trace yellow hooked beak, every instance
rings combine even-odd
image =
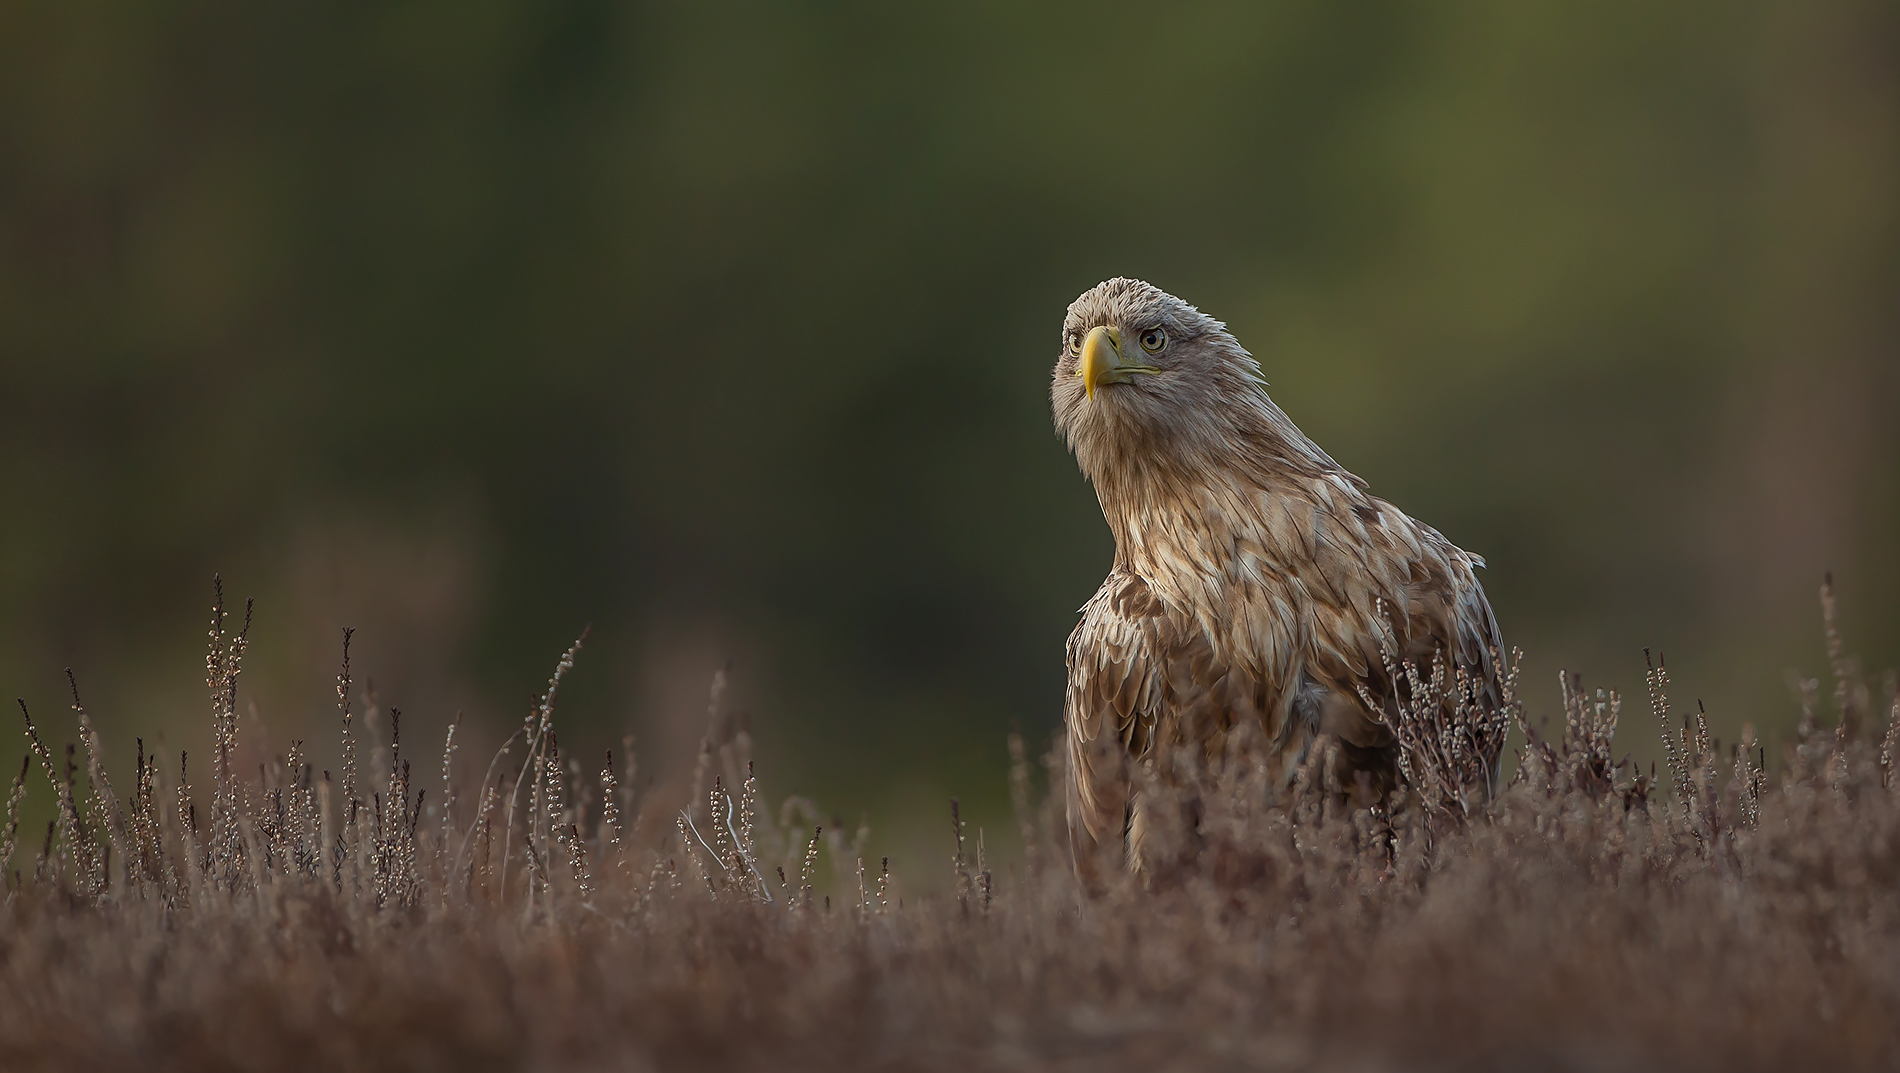
[[[1092,398],[1098,386],[1126,382],[1136,375],[1159,373],[1156,367],[1125,361],[1122,355],[1120,334],[1114,327],[1097,326],[1088,333],[1083,342],[1076,375],[1083,380],[1087,397]]]

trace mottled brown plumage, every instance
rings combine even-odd
[[[1055,422],[1096,491],[1117,545],[1113,567],[1068,642],[1069,817],[1077,844],[1128,836],[1131,864],[1139,865],[1143,803],[1130,792],[1127,757],[1140,764],[1168,747],[1198,746],[1217,757],[1235,726],[1252,721],[1264,732],[1270,762],[1283,782],[1322,734],[1338,739],[1344,784],[1377,790],[1396,782],[1397,747],[1389,723],[1361,700],[1395,714],[1398,689],[1382,662],[1382,650],[1418,664],[1441,654],[1477,681],[1480,704],[1497,704],[1499,631],[1474,569],[1483,562],[1383,500],[1305,436],[1269,397],[1258,365],[1221,323],[1145,282],[1114,278],[1081,295],[1068,310],[1051,389]],[[1496,756],[1485,758],[1495,780]]]

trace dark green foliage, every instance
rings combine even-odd
[[[1819,646],[1796,623],[1814,575],[1833,566],[1861,598],[1847,611],[1870,656],[1900,652],[1898,429],[1899,158],[1900,22],[1884,0],[1370,4],[659,4],[589,0],[419,0],[397,4],[8,0],[0,24],[0,678],[43,708],[79,666],[101,729],[121,740],[194,721],[198,686],[181,647],[196,579],[216,568],[251,579],[262,609],[247,686],[280,733],[326,744],[316,666],[342,624],[360,625],[379,687],[433,735],[462,707],[473,739],[507,731],[541,657],[590,620],[601,671],[574,684],[569,724],[618,738],[624,712],[653,745],[714,668],[736,659],[776,775],[858,809],[920,778],[1000,811],[999,741],[1013,719],[1039,738],[1059,715],[1062,640],[1111,555],[1092,497],[1049,429],[1045,384],[1065,303],[1116,273],[1147,277],[1232,323],[1294,419],[1377,491],[1492,562],[1484,580],[1533,681],[1549,681],[1554,659],[1635,693],[1627,647],[1644,640],[1681,656],[1719,731],[1792,724],[1780,674]]]

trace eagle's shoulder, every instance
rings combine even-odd
[[[1350,689],[1353,679],[1371,685],[1375,694],[1383,693],[1380,666],[1387,650],[1409,661],[1427,661],[1439,654],[1488,682],[1495,674],[1493,655],[1501,644],[1498,626],[1475,570],[1484,563],[1430,526],[1365,490],[1363,483],[1324,475],[1299,482],[1314,507],[1312,558],[1302,575],[1312,599],[1318,676]]]

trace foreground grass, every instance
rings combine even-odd
[[[1350,812],[1310,776],[1278,806],[1244,753],[1223,759],[1204,792],[1176,802],[1171,863],[1089,894],[1077,888],[1054,806],[1032,806],[1019,742],[1015,775],[1027,858],[1005,875],[959,838],[950,895],[903,902],[839,835],[775,823],[751,778],[743,737],[709,736],[690,811],[647,816],[610,769],[585,774],[559,753],[552,707],[567,654],[541,705],[476,784],[456,785],[452,730],[438,781],[413,774],[403,742],[366,742],[345,671],[338,681],[345,768],[333,781],[289,754],[253,780],[236,777],[235,684],[245,642],[217,613],[208,664],[215,732],[208,810],[167,770],[143,755],[123,797],[107,784],[83,710],[78,761],[64,766],[28,727],[59,814],[41,846],[17,846],[18,783],[4,843],[11,876],[0,924],[0,1067],[222,1069],[1052,1068],[1056,1069],[1893,1068],[1900,1048],[1900,794],[1892,770],[1899,705],[1875,704],[1831,639],[1836,686],[1828,714],[1817,700],[1771,779],[1752,745],[1720,755],[1696,720],[1677,730],[1663,670],[1651,673],[1650,714],[1671,730],[1669,768],[1654,785],[1609,763],[1618,702],[1564,687],[1565,727],[1544,738],[1525,725],[1518,779],[1468,816],[1428,792],[1388,813]],[[843,881],[813,889],[819,858]]]

